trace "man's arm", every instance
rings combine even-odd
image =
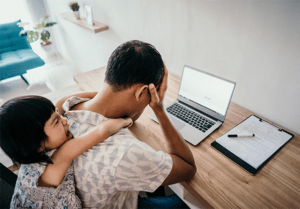
[[[89,98],[91,99],[95,97],[98,92],[80,92],[66,96],[62,97],[57,103],[56,101],[55,107],[58,108],[60,114],[64,114],[64,111],[62,107],[63,103],[69,98],[75,96],[82,98]]]
[[[197,169],[195,163],[194,158],[189,148],[183,138],[180,134],[175,128],[170,121],[164,109],[163,104],[163,100],[165,92],[167,88],[167,80],[168,72],[165,66],[165,74],[162,83],[158,92],[156,90],[155,86],[152,84],[149,85],[149,89],[151,96],[151,101],[149,105],[153,110],[160,124],[165,138],[168,151],[167,151],[170,155],[173,161],[173,166],[171,171],[167,178],[166,178],[162,184],[164,186],[184,181],[188,181],[192,179],[195,174]]]

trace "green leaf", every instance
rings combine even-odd
[[[31,43],[36,41],[37,39],[38,41],[39,36],[38,32],[31,31],[27,31],[27,41]]]
[[[45,21],[48,17],[49,19],[49,15],[46,15],[44,18]]]
[[[74,11],[78,11],[79,9],[79,7],[78,2],[70,2],[69,4],[70,8]]]
[[[58,23],[54,22],[48,22],[50,23],[46,23],[45,26],[46,27],[50,27]]]
[[[43,26],[44,22],[43,23],[37,24],[35,28],[33,29],[39,29],[45,27]]]
[[[41,33],[41,39],[44,41],[49,40],[50,36],[50,35],[49,31],[43,30]]]

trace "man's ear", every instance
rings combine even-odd
[[[140,99],[143,95],[143,94],[147,93],[148,87],[148,85],[144,85],[144,86],[137,88],[136,92],[135,90],[135,95],[136,101],[139,101]]]

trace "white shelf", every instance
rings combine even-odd
[[[108,30],[108,26],[102,23],[96,22],[97,21],[92,22],[95,24],[92,26],[90,26],[86,24],[86,18],[76,19],[73,13],[71,12],[67,12],[65,13],[60,14],[62,18],[63,18],[79,26],[91,31],[95,33],[101,32],[107,30]]]

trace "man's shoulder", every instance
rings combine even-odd
[[[127,128],[124,128],[122,129],[114,135],[115,137],[116,143],[119,142],[121,142],[118,140],[121,140],[122,143],[123,141],[132,145],[140,146],[149,148],[153,149],[150,146],[143,142],[133,136]]]
[[[71,96],[73,97],[68,98],[63,104],[62,106],[64,110],[64,111],[68,112],[67,111],[71,110],[71,108],[77,105],[90,100],[89,98],[82,98],[75,96]]]
[[[128,129],[124,128],[120,130],[120,131],[94,146],[94,147],[85,152],[85,155],[82,155],[78,157],[81,158],[89,158],[95,159],[99,158],[99,159],[103,156],[110,157],[115,159],[117,158],[121,159],[126,153],[131,152],[135,150],[138,150],[145,149],[146,144],[142,142],[137,139],[130,133]]]
[[[139,149],[143,148],[152,149],[152,148],[148,146],[148,145],[134,137],[130,132],[128,129],[124,128],[118,132],[101,143],[97,144],[99,145],[108,146],[123,146],[126,150],[130,148],[132,149],[136,148]],[[107,141],[107,143],[104,142]]]

